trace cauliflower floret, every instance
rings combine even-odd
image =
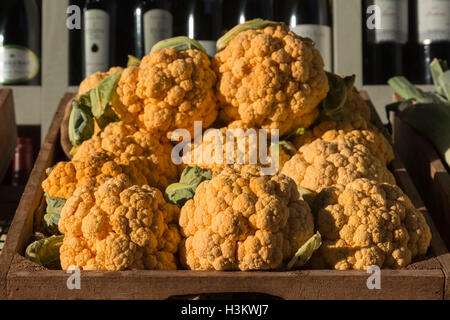
[[[139,115],[143,112],[143,102],[136,94],[139,77],[139,68],[134,65],[123,70],[123,72],[118,83],[115,96],[111,104],[112,108],[122,121],[126,123],[133,123],[140,128],[144,128],[144,126],[140,119]]]
[[[120,67],[111,67],[108,72],[97,72],[84,79],[80,84],[79,88],[78,95],[82,95],[94,88],[105,78],[117,72],[122,70],[122,68]]]
[[[65,235],[60,251],[61,266],[65,270],[70,266],[76,266],[83,270],[110,270],[141,269],[176,270],[176,261],[175,256],[181,238],[176,224],[179,214],[178,207],[165,202],[162,194],[158,189],[145,185],[141,187],[135,186],[126,178],[113,178],[95,189],[84,186],[76,189],[72,197],[68,199],[62,210],[59,225],[60,232]]]
[[[312,143],[302,146],[294,156],[286,163],[281,172],[282,173],[292,178],[300,186],[318,192],[324,188],[337,184],[347,184],[358,178],[369,178],[381,182],[385,182],[395,184],[395,180],[391,172],[363,145],[359,144],[352,147],[345,143],[331,142],[320,140],[315,140]]]
[[[357,116],[350,120],[337,121],[329,120],[323,121],[316,125],[312,130],[308,130],[304,135],[299,136],[294,139],[294,143],[297,148],[310,143],[318,139],[329,142],[333,142],[341,144],[347,144],[351,149],[357,145],[363,145],[369,149],[373,156],[377,157],[383,164],[389,164],[394,158],[394,153],[391,145],[382,133],[374,126],[367,123],[361,116]]]
[[[371,111],[369,106],[364,100],[361,96],[359,92],[354,88],[348,92],[346,104],[344,111],[344,118],[347,118],[354,114],[357,114],[362,117],[365,121],[370,122],[371,118]]]
[[[352,269],[366,269],[373,264],[380,267],[397,269],[405,267],[417,256],[425,255],[431,240],[431,232],[423,216],[413,205],[407,196],[397,186],[366,179],[358,179],[346,185],[341,184],[324,189],[319,195],[317,218],[317,227],[324,241],[321,247],[312,257],[312,266],[318,268],[332,268],[341,270]]]
[[[300,200],[297,188],[293,180],[283,175],[266,176],[261,174],[257,166],[236,166],[226,168],[210,180],[204,182],[199,185],[194,198],[186,203],[181,210],[179,222],[184,239],[180,248],[180,257],[182,264],[188,268],[196,270],[263,270],[279,268],[284,260],[292,258],[299,247],[303,244],[313,235],[314,227],[313,219],[308,206],[304,201]]]
[[[64,199],[68,199],[72,195],[75,190],[77,186],[76,174],[76,170],[72,162],[59,162],[52,168],[50,173],[48,177],[42,183],[42,187],[44,191],[48,193],[51,197],[55,197]]]
[[[156,50],[143,58],[138,73],[138,81],[136,85],[136,94],[143,102],[143,113],[139,114],[139,119],[148,131],[156,135],[170,137],[173,130],[180,128],[187,129],[193,136],[194,121],[201,121],[204,128],[208,127],[215,121],[218,112],[214,88],[216,81],[216,76],[211,67],[210,60],[206,54],[198,50],[192,50],[178,51],[172,48]],[[132,100],[131,105],[136,105],[136,101]],[[128,103],[122,98],[126,106]]]
[[[270,138],[271,138],[270,132],[266,132],[264,137],[258,129],[251,128],[239,121],[233,121],[229,126],[204,133],[201,144],[196,145],[194,140],[191,144],[191,148],[189,153],[183,155],[183,161],[190,166],[197,166],[203,169],[211,170],[213,174],[220,173],[223,169],[231,164],[247,165],[249,164],[270,167],[273,161],[272,157],[278,156],[278,172],[291,157],[281,148],[273,149],[277,147],[275,143],[271,144]],[[261,150],[263,141],[267,141],[265,153]],[[280,152],[272,154],[274,150],[278,150]]]
[[[57,164],[48,177],[42,184],[43,189],[52,197],[57,197],[68,199],[72,194],[76,187],[82,186],[97,187],[110,178],[125,174],[135,185],[149,185],[163,190],[170,184],[176,181],[178,177],[178,168],[171,160],[171,145],[167,143],[161,143],[151,135],[139,130],[134,126],[119,122],[109,124],[101,133],[82,143],[71,162],[64,162]]]
[[[254,128],[280,129],[280,135],[286,134],[300,127],[307,128],[315,121],[318,115],[317,105],[326,97],[329,87],[327,77],[323,69],[323,61],[318,50],[314,48],[314,44],[310,39],[302,38],[291,32],[287,26],[279,25],[275,26],[271,25],[261,29],[243,31],[230,41],[227,47],[213,58],[213,65],[218,75],[217,91],[221,112],[220,117],[226,121],[240,120]]]

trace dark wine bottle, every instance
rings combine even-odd
[[[363,49],[364,69],[363,71],[365,84],[386,84],[390,77],[404,75],[403,60],[404,51],[408,38],[408,0],[363,0],[363,39],[364,45]]]
[[[209,56],[214,56],[216,52],[216,42],[220,35],[220,5],[221,1],[217,0],[188,0],[184,1],[177,1],[175,4],[174,13],[175,17],[174,30],[175,35],[182,35],[199,41],[206,50]]]
[[[114,0],[112,3],[112,28],[113,28],[111,40],[112,53],[111,60],[113,66],[126,66],[129,54],[136,56],[133,37],[129,35],[132,32],[134,23],[133,16],[133,11],[137,2],[136,0]]]
[[[418,53],[418,59],[415,63],[419,65],[418,75],[419,74],[418,82],[425,84],[433,84],[433,79],[429,67],[430,63],[436,58],[446,60],[450,63],[450,0],[416,0],[417,33]]]
[[[83,79],[84,72],[82,67],[83,63],[82,61],[83,55],[83,40],[83,29],[74,27],[69,30],[69,65],[68,63],[69,71],[69,85],[74,86],[78,86]],[[70,6],[76,6],[79,8],[84,8],[86,0],[71,0],[69,3]],[[80,22],[80,27],[82,24]]]
[[[136,56],[140,58],[149,53],[152,47],[158,42],[165,39],[173,37],[173,24],[172,5],[172,1],[164,0],[142,0],[135,6],[134,13],[134,30],[135,48]]]
[[[275,19],[278,21],[282,21],[289,25],[292,31],[301,36],[311,38],[315,43],[317,48],[321,53],[325,65],[325,69],[329,71],[333,71],[332,28],[332,22],[329,3],[329,0],[278,0],[275,4],[275,10],[276,14]]]
[[[40,12],[35,0],[2,0],[0,3],[0,85],[40,85],[41,79],[40,65],[41,47],[40,20]]]
[[[253,19],[260,18],[266,20],[274,20],[274,0],[223,0],[222,21],[222,34],[228,31],[232,28],[237,25]]]
[[[100,71],[104,72],[108,70],[110,65],[110,43],[111,19],[107,0],[87,0],[83,12],[83,38],[84,56],[83,63],[84,77],[87,77],[96,72]]]

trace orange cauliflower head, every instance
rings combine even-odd
[[[282,173],[292,178],[300,186],[318,192],[324,188],[337,184],[341,184],[345,185],[359,178],[369,178],[381,182],[385,182],[395,184],[395,179],[392,174],[379,159],[372,155],[368,148],[360,144],[356,144],[352,147],[349,143],[329,142],[322,140],[316,140],[311,143],[303,146],[298,151],[284,166],[281,172]]]
[[[316,200],[318,210],[316,220],[318,231],[322,234],[323,244],[312,257],[312,266],[318,268],[332,268],[340,270],[355,269],[366,269],[373,264],[379,267],[398,269],[407,266],[415,256],[426,255],[431,239],[431,233],[424,217],[413,205],[408,197],[397,186],[366,179],[358,179],[346,185],[337,185],[324,189],[318,196]]]
[[[392,146],[382,133],[375,127],[359,116],[356,116],[351,119],[339,121],[329,120],[325,120],[319,123],[303,135],[299,136],[294,139],[294,143],[297,148],[314,141],[318,139],[329,142],[334,142],[340,144],[347,144],[349,147],[353,148],[358,145],[363,145],[368,148],[372,155],[376,157],[384,164],[390,163],[394,158],[394,154]]]
[[[262,270],[279,268],[285,260],[292,258],[296,251],[313,235],[314,227],[313,219],[308,206],[303,200],[299,200],[299,193],[293,180],[283,175],[266,176],[261,174],[256,166],[228,167],[213,178],[200,184],[193,199],[188,201],[181,210],[179,222],[182,234],[186,238],[181,242],[180,257],[183,266],[195,270]]]
[[[226,121],[241,120],[253,127],[279,129],[282,136],[300,127],[308,128],[316,119],[318,115],[317,106],[326,96],[329,89],[328,80],[323,68],[323,61],[318,50],[314,46],[312,40],[300,37],[290,31],[288,27],[283,25],[273,25],[260,29],[243,31],[230,41],[227,47],[216,55],[212,61],[218,77],[217,89],[221,114],[221,118]]]
[[[161,143],[150,134],[137,130],[136,127],[119,122],[115,122],[108,125],[102,132],[83,143],[78,150],[71,162],[60,162],[52,169],[47,179],[43,181],[42,186],[45,192],[48,192],[51,197],[69,198],[77,187],[86,186],[93,188],[99,186],[112,177],[125,176],[129,178],[134,185],[149,185],[163,190],[170,184],[176,181],[178,177],[178,168],[171,160],[171,145]]]
[[[158,50],[146,56],[142,60],[137,76],[137,83],[129,86],[136,86],[136,95],[142,102],[142,106],[133,99],[127,103],[122,95],[123,104],[134,105],[136,109],[143,108],[143,112],[140,116],[140,120],[148,131],[156,135],[170,137],[172,131],[179,128],[187,129],[193,136],[194,121],[202,121],[203,127],[209,127],[216,119],[218,111],[214,89],[216,77],[208,57],[204,52],[197,50],[178,51],[172,48]],[[121,86],[119,82],[119,96],[120,94]]]
[[[61,212],[61,216],[58,227],[61,233],[65,235],[63,243],[60,249],[60,257],[62,269],[66,270],[71,266],[76,266],[83,270],[109,270],[142,269],[173,270],[177,267],[175,255],[181,238],[176,224],[179,214],[179,210],[176,206],[166,203],[161,192],[157,189],[147,186],[133,186],[129,180],[121,178],[112,178],[96,189],[85,187],[77,188],[72,197],[68,199]]]

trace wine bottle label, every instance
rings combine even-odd
[[[216,53],[216,41],[208,40],[198,40],[199,43],[204,47],[207,52],[208,56],[213,57]]]
[[[148,54],[153,46],[158,42],[172,37],[172,28],[173,18],[171,13],[165,10],[159,9],[154,9],[147,11],[144,15],[144,28],[145,50],[145,54]]]
[[[324,62],[325,70],[332,71],[332,31],[331,27],[323,25],[313,25],[305,24],[303,25],[298,25],[294,27],[291,27],[291,30],[298,35],[303,37],[307,37],[311,39],[315,42],[315,46],[320,52]]]
[[[418,0],[418,30],[419,42],[426,44],[435,41],[450,41],[450,0]]]
[[[379,25],[374,34],[375,36],[374,42],[378,43],[387,42],[395,42],[405,44],[408,40],[408,0],[375,0],[374,3],[380,9]]]
[[[39,61],[35,53],[24,47],[16,45],[6,45],[0,47],[0,83],[5,85],[12,84],[18,84],[33,79],[38,74],[40,67]]]
[[[85,62],[85,77],[86,77],[96,72],[100,71],[104,72],[108,70],[109,66],[109,31],[110,19],[108,13],[103,10],[95,9],[90,9],[85,12],[84,19],[84,40]]]

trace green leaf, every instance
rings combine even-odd
[[[46,213],[44,216],[44,225],[47,232],[51,234],[56,235],[60,234],[58,229],[58,225],[61,211],[65,204],[67,200],[60,198],[53,198],[48,195],[48,193],[45,193],[45,197],[47,198],[47,204]]]
[[[313,191],[303,187],[297,186],[299,193],[303,200],[307,202],[311,209],[313,207],[315,199],[317,195],[317,193]]]
[[[326,98],[322,101],[320,107],[322,110],[322,117],[329,118],[337,121],[341,119],[344,110],[346,105],[347,100],[348,92],[353,89],[355,79],[354,75],[347,77],[343,78],[335,74],[326,71],[330,88]]]
[[[118,121],[119,118],[112,109],[111,103],[115,97],[116,93],[116,89],[122,73],[122,71],[118,71],[102,80],[97,87],[90,91],[90,100],[92,107],[92,115],[96,118],[98,126],[102,129],[109,123]]]
[[[60,255],[59,249],[63,242],[64,234],[59,236],[51,236],[51,237],[36,241],[28,245],[25,252],[25,256],[30,260],[43,266],[46,266],[59,261]]]
[[[212,172],[208,170],[204,170],[198,167],[190,167],[188,166],[183,172],[180,178],[180,183],[190,185],[197,185],[197,186],[202,182],[206,180],[210,180],[212,177]]]
[[[445,96],[447,99],[447,104],[449,104],[450,102],[450,70],[446,70],[439,78],[439,88],[440,88],[442,92],[442,96]]]
[[[425,93],[421,90],[417,88],[408,80],[402,76],[394,77],[388,80],[388,84],[393,88],[396,93],[400,95],[402,99],[407,100],[414,100],[419,103],[440,103],[440,100],[432,95]]]
[[[291,157],[297,153],[297,150],[293,143],[283,140],[278,143],[279,144],[272,143],[270,147],[271,155],[271,157],[278,157],[280,156],[280,152],[284,152],[286,154]]]
[[[78,100],[79,105],[85,107],[85,109],[89,109],[89,111],[92,115],[91,107],[92,108],[91,100],[90,96],[91,92],[93,89],[91,89],[84,94],[79,97]]]
[[[257,18],[259,19],[254,19],[238,25],[233,28],[229,31],[217,41],[217,51],[219,52],[226,48],[231,41],[240,33],[249,30],[255,30],[264,28],[271,25],[283,25],[283,23],[265,20]]]
[[[291,157],[295,155],[297,153],[297,149],[294,145],[294,144],[288,141],[284,141],[284,140],[279,142],[279,146],[281,151],[282,151]]]
[[[78,103],[75,99],[72,103],[72,109],[69,120],[68,131],[69,139],[74,146],[80,145],[83,141],[87,140],[94,134],[94,130],[95,126],[93,118],[89,108],[84,107]]]
[[[190,199],[194,197],[197,187],[203,182],[212,178],[212,173],[208,170],[204,170],[198,167],[188,167],[183,171],[179,182],[170,185],[165,189],[165,194],[168,201],[181,207]]]
[[[426,138],[432,143],[448,166],[450,166],[450,109],[448,105],[440,104],[413,104],[400,113],[400,118],[402,119]]]
[[[297,269],[303,267],[309,260],[315,251],[320,247],[322,243],[321,234],[318,232],[308,240],[302,245],[294,256],[287,265],[287,269],[290,270],[294,268]]]
[[[207,53],[204,47],[197,41],[189,38],[185,36],[180,36],[176,37],[160,41],[153,46],[150,53],[152,53],[156,51],[161,49],[172,48],[176,49],[178,51],[190,50],[191,49],[199,50],[207,54]]]
[[[136,66],[134,67],[139,67],[141,62],[142,61],[138,58],[132,55],[128,55],[128,58],[127,67]]]
[[[296,137],[304,135],[307,131],[307,129],[303,128],[297,128],[296,130],[289,134],[283,139],[287,140],[291,140]]]

